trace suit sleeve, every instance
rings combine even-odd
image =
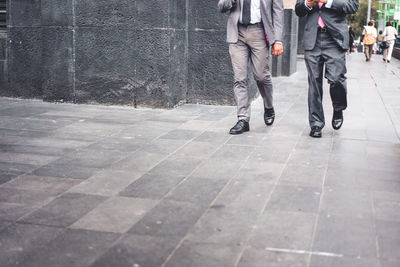
[[[283,38],[283,25],[284,17],[283,0],[273,0],[272,7],[272,12],[273,24],[275,36],[275,42],[282,42]]]
[[[219,0],[218,4],[218,8],[221,13],[224,13],[230,10],[237,5],[237,0]]]
[[[310,13],[314,9],[312,8],[307,8],[305,5],[305,1],[303,0],[297,0],[296,3],[295,8],[295,12],[297,16],[302,17],[303,17]]]
[[[330,9],[332,9],[336,11],[342,12],[346,14],[354,14],[358,10],[359,4],[359,0],[333,0]]]

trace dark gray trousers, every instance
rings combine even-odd
[[[325,124],[325,121],[322,102],[323,96],[323,77],[324,65],[325,67],[325,72],[324,76],[330,85],[330,94],[334,111],[340,111],[346,109],[347,103],[346,69],[346,51],[339,47],[329,34],[329,33],[318,32],[315,46],[313,50],[305,50],[305,61],[308,72],[308,80],[309,86],[308,95],[309,117],[309,122],[311,127],[316,126],[323,128]]]

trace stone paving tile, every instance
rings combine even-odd
[[[123,197],[113,197],[102,203],[94,209],[70,226],[70,228],[92,230],[105,232],[124,233],[126,232],[138,221],[152,208],[156,205],[156,201],[148,199],[131,198]]]
[[[278,185],[275,189],[266,207],[266,210],[271,211],[289,211],[296,212],[317,213],[320,201],[321,189],[314,187],[296,186]]]
[[[71,123],[70,121],[60,121],[30,118],[5,117],[4,117],[0,120],[0,128],[12,129],[17,130],[46,131],[58,129]]]
[[[28,164],[10,163],[0,162],[0,171],[10,173],[25,173],[30,172],[39,167],[37,166],[36,166]]]
[[[79,136],[80,135],[85,135],[98,136],[102,137],[109,136],[123,129],[128,126],[118,124],[102,123],[97,123],[85,121],[81,121],[83,122],[77,122],[66,126],[55,131],[53,132],[56,134],[70,134]]]
[[[361,258],[343,257],[321,256],[317,256],[313,255],[311,259],[310,267],[317,267],[321,266],[338,267],[348,266],[355,267],[366,267],[364,266],[373,267],[378,267],[382,266],[379,263],[378,259],[372,257],[370,258]]]
[[[119,193],[120,196],[132,197],[143,198],[156,199],[160,199],[164,196],[171,190],[177,186],[186,176],[180,175],[156,174],[151,173],[147,173],[136,180]]]
[[[109,196],[115,196],[124,189],[130,184],[141,176],[141,173],[135,173],[123,171],[105,170],[99,172],[70,189],[69,192],[74,193],[90,194],[94,195]]]
[[[400,193],[377,192],[373,192],[373,202],[375,213],[375,217],[379,220],[394,221],[400,223]]]
[[[4,163],[9,163],[26,164],[38,166],[44,165],[49,163],[57,159],[58,157],[49,156],[33,154],[16,153],[8,152],[0,152],[0,161]]]
[[[343,189],[339,190],[327,187],[325,190],[322,198],[321,205],[320,213],[324,215],[343,216],[348,218],[352,218],[365,219],[370,221],[372,218],[372,196],[369,192],[365,191],[345,190]]]
[[[254,147],[252,146],[232,145],[224,145],[216,151],[211,158],[216,159],[220,159],[238,161],[242,161],[246,160],[249,155],[254,151]]]
[[[0,188],[10,188],[30,190],[34,190],[46,192],[49,195],[57,195],[66,191],[73,186],[79,183],[80,181],[73,179],[65,179],[61,178],[45,177],[30,175],[26,175],[13,179],[13,180],[2,185],[0,185]]]
[[[34,208],[26,204],[8,203],[4,202],[0,202],[0,220],[11,221],[15,221],[34,210]]]
[[[42,138],[37,138],[25,140],[17,144],[21,144],[33,146],[38,146],[53,147],[57,148],[74,149],[82,148],[87,146],[91,144],[91,141],[77,140],[69,139],[65,139],[54,137],[46,137]],[[79,136],[78,133],[77,136]]]
[[[300,185],[317,187],[321,187],[324,181],[326,169],[326,167],[311,166],[307,165],[297,164],[288,164],[283,171],[282,175],[280,177],[279,184],[296,185]]]
[[[158,236],[168,236],[183,237],[204,212],[205,209],[200,207],[196,204],[185,202],[181,202],[169,200],[163,200],[151,210],[137,223],[129,230],[130,233],[143,235]]]
[[[117,241],[115,245],[93,263],[90,267],[103,267],[116,266],[121,267],[144,266],[161,266],[179,242],[179,238],[142,235],[127,234],[124,237]]]
[[[51,197],[49,193],[41,191],[33,190],[27,190],[23,189],[11,188],[1,187],[0,190],[0,202],[14,203],[18,204],[35,205],[39,205],[47,202]]]
[[[239,257],[240,251],[240,247],[233,245],[228,246],[219,244],[197,243],[189,241],[185,241],[175,252],[169,261],[165,265],[166,267],[185,266],[201,267],[205,266],[214,267],[226,267],[235,266],[236,259]]]
[[[180,129],[175,129],[177,130],[173,130],[164,135],[159,138],[164,139],[183,140],[190,140],[198,136],[203,132],[201,131],[186,130]]]
[[[348,218],[340,216],[320,216],[319,219],[312,251],[315,251],[332,253],[340,255],[365,258],[372,257],[377,257],[375,232],[374,225],[372,220],[353,218]]]
[[[395,262],[399,263],[400,259],[400,256],[398,252],[398,249],[400,245],[400,233],[399,222],[388,221],[376,220],[377,237],[377,241],[379,246],[379,254],[380,258],[389,262]],[[385,264],[382,265],[385,266]]]
[[[44,131],[24,130],[20,130],[8,129],[0,128],[0,137],[3,138],[9,136],[16,136],[30,138],[34,138],[47,137],[51,134],[50,133],[49,131]]]
[[[251,247],[262,250],[266,248],[273,248],[293,250],[303,250],[308,251],[311,249],[314,227],[316,220],[316,214],[298,212],[266,211],[257,223],[248,243]]]
[[[60,165],[79,166],[95,168],[104,168],[108,167],[112,164],[122,159],[126,158],[127,154],[120,151],[106,150],[97,150],[95,151],[87,149],[79,150],[80,151],[73,152],[53,162],[53,164]]]
[[[186,144],[174,153],[172,155],[173,158],[183,158],[188,157],[197,158],[201,158],[205,159],[210,157],[218,148],[215,144],[202,142],[194,141],[192,141]]]
[[[302,267],[307,266],[308,255],[293,253],[286,253],[255,249],[253,248],[247,248],[244,252],[239,262],[238,267],[254,267],[265,266],[266,263],[268,263],[268,267]]]
[[[40,176],[54,177],[67,178],[73,179],[84,180],[90,177],[101,170],[101,169],[97,168],[80,166],[74,166],[74,168],[71,168],[71,165],[60,165],[52,163],[49,164],[41,167],[33,171],[33,174]]]
[[[0,170],[0,186],[5,183],[17,177],[22,174],[24,173],[22,172],[14,172],[4,171]]]
[[[175,176],[186,176],[188,175],[201,164],[202,160],[201,158],[186,156],[180,157],[180,155],[176,155],[166,159],[150,170],[149,169],[149,173],[155,174]]]
[[[95,258],[99,256],[107,250],[110,246],[120,235],[119,234],[80,230],[67,230],[56,238],[47,244],[34,250],[29,254],[25,256],[23,261],[19,266],[41,267],[42,266],[63,266],[67,267],[76,266],[89,266]]]
[[[62,229],[52,227],[24,224],[13,224],[0,232],[0,266],[29,266],[27,265],[21,265],[22,258],[28,254],[31,251],[51,241],[64,232],[64,230]]]
[[[141,148],[141,152],[155,153],[168,155],[174,152],[186,144],[189,141],[183,140],[162,139],[155,139]]]
[[[201,135],[194,139],[194,141],[198,142],[209,143],[216,145],[225,143],[227,140],[231,138],[231,137],[224,132],[216,132],[210,131],[206,131],[201,134]]]
[[[166,198],[166,200],[172,200],[185,202],[189,202],[194,204],[201,208],[205,208],[209,206],[211,202],[215,199],[218,194],[226,184],[228,181],[228,179],[201,179],[189,177],[189,178],[181,183],[177,188],[170,192]]]
[[[237,173],[241,165],[241,162],[237,161],[221,159],[220,158],[211,159],[207,160],[200,165],[191,175],[193,177],[197,177],[211,179],[224,179],[231,178],[237,175]]]
[[[113,164],[110,169],[114,170],[129,171],[133,171],[141,173],[145,173],[151,169],[164,159],[166,156],[165,154],[157,153],[151,153],[139,150],[133,154]]]
[[[25,217],[19,220],[22,222],[28,223],[45,225],[52,226],[63,226],[65,227],[70,225],[95,208],[107,198],[100,196],[95,196],[72,193],[68,193],[61,196],[34,212]]]
[[[113,137],[109,137],[96,142],[93,144],[88,146],[86,149],[91,150],[99,151],[106,150],[112,150],[125,152],[130,153],[128,152],[133,152],[137,150],[147,143],[143,140],[138,140],[138,138],[125,138]]]
[[[248,235],[256,224],[258,216],[260,215],[267,199],[272,189],[272,185],[266,183],[231,180],[229,183],[218,196],[217,198],[188,234],[186,238],[191,241],[203,243],[226,244],[224,245],[235,244],[238,246],[242,246]]]
[[[0,143],[0,151],[2,152],[21,153],[43,155],[56,156],[60,156],[73,151],[75,149],[71,148],[61,148],[53,147],[39,146],[17,145],[18,144],[12,145],[1,145]]]

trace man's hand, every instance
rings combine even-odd
[[[274,43],[272,47],[272,52],[273,56],[277,56],[276,57],[282,54],[283,52],[283,47],[282,43]]]
[[[316,3],[317,5],[319,1],[317,0],[306,0],[306,5],[310,8],[316,5]],[[328,0],[323,0],[326,1]]]

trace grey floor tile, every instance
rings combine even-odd
[[[193,141],[188,143],[173,154],[172,153],[172,157],[177,158],[189,157],[194,158],[200,158],[205,159],[210,157],[218,148],[219,147],[212,143],[202,142]]]
[[[197,206],[205,208],[209,206],[211,202],[215,199],[219,192],[221,191],[228,181],[228,179],[202,179],[189,177],[189,178],[179,185],[177,188],[170,192],[166,198],[168,200],[172,200],[185,202],[189,202],[197,205]]]
[[[123,197],[113,197],[102,203],[69,227],[71,228],[92,230],[105,232],[124,233],[127,231],[138,221],[152,208],[156,205],[156,201],[148,199],[131,198]]]
[[[159,138],[164,139],[183,140],[190,140],[197,137],[198,136],[203,132],[201,131],[194,131],[190,130],[176,129],[177,130],[173,130],[164,135]]]
[[[217,144],[222,144],[226,142],[231,136],[226,132],[204,131],[201,135],[194,139],[194,141],[199,142]]]
[[[16,145],[0,145],[0,151],[4,152],[21,153],[26,153],[43,155],[56,156],[61,156],[74,150],[74,148],[63,148],[43,146],[38,146],[20,145],[14,144]]]
[[[30,165],[39,166],[47,164],[57,159],[58,157],[34,154],[14,153],[10,152],[0,152],[0,161],[6,163],[28,164]]]
[[[121,267],[144,266],[161,266],[179,242],[180,238],[141,235],[127,234],[121,239],[110,249],[95,261],[90,267],[103,267],[116,266]]]
[[[141,148],[142,146],[147,145],[147,139],[129,138],[128,138],[109,137],[96,142],[91,145],[87,147],[87,149],[97,151],[108,150],[112,150],[126,152],[126,153],[133,152]]]
[[[98,123],[86,121],[81,121],[79,122],[73,123],[64,127],[54,131],[54,134],[70,134],[83,136],[87,135],[88,136],[98,136],[102,137],[109,136],[117,132],[122,130],[128,126],[118,124],[104,123]]]
[[[207,160],[200,165],[191,175],[193,177],[205,178],[210,179],[214,178],[217,179],[223,179],[232,178],[237,175],[242,162],[216,158]]]
[[[272,251],[260,250],[252,248],[247,248],[244,252],[237,266],[242,267],[253,267],[266,266],[265,263],[269,267],[302,267],[307,266],[307,259],[308,255],[293,253],[274,252]]]
[[[287,164],[280,178],[280,184],[296,185],[300,185],[317,187],[321,187],[324,181],[325,177],[326,167],[316,167],[308,165]]]
[[[352,217],[361,219],[372,220],[372,195],[367,191],[361,191],[341,189],[334,189],[329,187],[324,189],[324,193],[322,199],[321,212],[326,215],[343,216],[350,218]]]
[[[219,244],[201,243],[196,243],[189,241],[185,241],[175,252],[171,258],[166,264],[165,266],[171,267],[180,266],[196,266],[200,267],[204,266],[215,267],[234,266],[236,261],[239,256],[240,251],[240,247],[234,245],[228,246]]]
[[[246,239],[257,222],[258,216],[260,215],[268,197],[272,189],[272,185],[266,183],[242,181],[238,181],[232,180],[222,191],[206,212],[200,219],[189,233],[187,239],[195,242],[208,243],[215,243],[228,245],[233,244],[241,245]]]
[[[106,197],[86,195],[73,193],[69,193],[61,196],[36,211],[21,219],[22,222],[46,225],[53,226],[63,226],[65,227],[70,225],[85,215],[90,211],[96,207],[106,199]]]
[[[49,196],[57,195],[66,191],[73,186],[79,183],[81,181],[74,179],[57,178],[49,177],[45,177],[30,175],[25,175],[14,179],[11,181],[1,186],[0,187],[9,188],[21,189],[30,190],[34,190],[46,192]]]
[[[187,143],[187,140],[182,140],[162,139],[157,139],[153,140],[142,148],[141,151],[151,153],[166,154],[166,155],[170,154],[174,152],[180,148],[185,144]]]
[[[129,185],[124,190],[120,192],[120,196],[132,197],[145,198],[156,199],[160,199],[164,196],[171,190],[177,186],[186,176],[180,175],[173,175],[157,174],[147,173]]]
[[[24,173],[22,172],[14,172],[4,171],[0,171],[0,186],[5,183],[6,183]]]
[[[400,222],[400,193],[377,192],[373,192],[373,200],[374,204],[375,215],[378,220],[383,220]]]
[[[398,249],[400,245],[400,230],[399,223],[397,222],[384,221],[378,220],[376,223],[377,234],[377,238],[379,247],[379,254],[381,258],[389,262],[393,262],[395,261],[400,262],[400,256],[398,252]]]
[[[371,257],[367,258],[345,257],[320,256],[313,255],[311,259],[310,267],[341,267],[345,266],[360,267],[366,267],[364,266],[373,267],[377,267],[381,266],[377,258]]]
[[[84,180],[90,177],[101,170],[102,169],[89,167],[79,166],[75,166],[71,169],[71,165],[59,165],[51,163],[49,164],[41,167],[33,171],[33,174],[40,176],[54,177],[67,178],[73,179]]]
[[[232,160],[241,161],[245,161],[248,157],[254,150],[253,146],[232,145],[224,145],[216,151],[213,155],[212,158],[217,159]]]
[[[34,225],[26,224],[13,224],[0,232],[0,266],[21,266],[21,262],[22,258],[32,251],[38,247],[42,246],[51,241],[64,232],[64,230],[58,228]]]
[[[316,220],[316,215],[314,214],[293,212],[273,211],[275,212],[265,212],[260,219],[254,228],[249,241],[249,246],[262,250],[266,248],[278,248],[292,250],[304,250],[308,251],[311,249],[314,227]]]
[[[153,168],[149,170],[149,174],[150,173],[158,175],[175,176],[186,176],[188,175],[201,164],[202,160],[201,158],[185,156],[181,157],[176,156],[171,156],[161,162]]]
[[[148,171],[155,166],[160,162],[165,159],[166,155],[159,153],[151,153],[139,150],[126,158],[119,161],[113,164],[109,169],[124,171],[133,171],[137,172],[144,173]]]
[[[29,190],[23,189],[11,188],[1,187],[0,190],[0,202],[12,203],[30,205],[34,206],[35,205],[40,205],[45,203],[51,199],[51,194],[48,193],[43,191]]]
[[[38,168],[38,166],[36,166],[28,164],[12,163],[8,163],[0,162],[0,171],[4,172],[13,173],[27,173],[32,171]]]
[[[267,205],[266,210],[271,211],[289,211],[298,212],[317,213],[320,201],[321,189],[315,187],[295,186],[278,185],[275,189]]]
[[[158,236],[174,236],[183,238],[184,236],[205,211],[196,204],[166,200],[163,200],[143,217],[143,218],[128,231],[131,233],[143,235]]]
[[[318,222],[316,234],[313,247],[313,251],[325,252],[348,256],[365,258],[368,257],[377,257],[375,231],[374,226],[372,221],[363,219],[341,217],[337,216],[320,216]]]
[[[88,266],[92,263],[94,259],[104,253],[119,236],[119,234],[80,230],[67,230],[56,238],[44,246],[32,251],[31,253],[25,256],[20,266],[40,267],[43,266],[57,266],[80,267]]]
[[[122,171],[110,170],[104,170],[95,174],[69,190],[69,192],[97,195],[108,196],[114,196],[123,190],[130,184],[141,176],[141,173],[135,172]]]
[[[13,221],[15,221],[25,215],[33,211],[35,209],[29,205],[25,204],[9,203],[4,202],[0,202],[0,220]]]
[[[80,166],[94,168],[106,168],[118,161],[123,159],[123,158],[127,157],[127,154],[120,151],[104,150],[96,150],[96,151],[85,149],[68,154],[61,158],[53,162],[53,164],[60,165]]]
[[[228,140],[227,144],[236,145],[241,145],[256,146],[260,144],[260,143],[264,141],[265,133],[256,133],[251,131],[251,132],[245,135],[239,135],[233,136]]]

